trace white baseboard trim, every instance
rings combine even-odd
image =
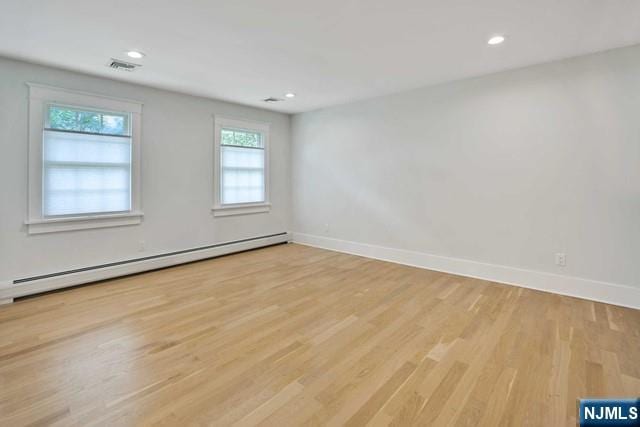
[[[175,252],[170,254],[153,256],[141,260],[127,261],[111,265],[62,274],[18,283],[10,283],[0,284],[0,302],[13,299],[19,297],[107,279],[171,266],[229,254],[291,241],[291,233],[282,233],[276,235],[261,237],[234,242],[217,244],[209,247]]]
[[[413,251],[385,247],[294,232],[292,242],[306,245],[422,268],[527,288],[627,307],[636,309],[640,309],[640,288],[544,272],[522,269],[467,260],[434,255]]]
[[[13,298],[9,298],[5,299],[0,299],[0,305],[10,304],[13,303]]]

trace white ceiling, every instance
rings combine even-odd
[[[227,0],[110,0],[106,1],[70,0],[0,0],[0,54],[103,76],[292,113],[305,111],[422,86],[623,46],[640,43],[640,0]],[[105,66],[111,57],[126,59],[124,51],[136,48],[146,53],[142,68],[132,73],[110,69]],[[295,99],[275,104],[267,104],[259,100],[271,96],[282,97],[288,90],[298,94]],[[502,45],[491,47],[485,41],[495,33],[505,33],[508,40]]]

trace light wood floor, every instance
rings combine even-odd
[[[466,278],[312,248],[288,244],[125,278],[28,299],[0,308],[0,425],[223,425],[439,425],[534,426],[575,425],[577,397],[640,396],[640,311]]]

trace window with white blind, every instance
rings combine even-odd
[[[54,104],[49,104],[47,108],[43,140],[43,213],[45,217],[64,215],[73,215],[124,212],[131,211],[131,151],[130,114],[95,111]]]
[[[30,85],[30,178],[29,232],[33,233],[134,224],[140,222],[141,214],[139,207],[139,140],[140,104],[126,101],[34,85]]]
[[[216,216],[265,212],[269,210],[268,193],[268,153],[267,149],[268,137],[268,124],[258,123],[217,117],[215,127],[216,163],[215,201],[214,212]]]

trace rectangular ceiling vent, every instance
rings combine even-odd
[[[141,66],[141,65],[128,62],[112,58],[110,64],[109,62],[109,67],[113,69],[128,71],[130,72]]]

